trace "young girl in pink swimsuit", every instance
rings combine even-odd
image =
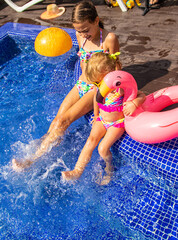
[[[87,113],[93,109],[93,104],[94,88],[93,84],[89,83],[85,75],[85,70],[87,61],[93,53],[100,52],[105,52],[114,53],[119,51],[119,44],[117,36],[113,33],[111,33],[104,29],[102,24],[99,19],[96,9],[92,2],[86,1],[80,1],[75,7],[72,14],[72,19],[73,25],[76,31],[76,34],[80,50],[78,54],[80,58],[82,73],[73,89],[70,91],[63,101],[55,118],[52,122],[49,128],[48,133],[44,136],[40,146],[34,155],[30,159],[26,159],[22,161],[19,161],[15,159],[12,160],[12,166],[14,170],[19,171],[29,167],[32,163],[36,161],[52,147],[55,143],[59,143],[66,130],[70,125],[73,122]]]
[[[81,153],[73,171],[66,171],[62,172],[62,175],[65,180],[74,180],[79,178],[82,174],[86,166],[89,162],[91,158],[93,151],[99,142],[98,150],[100,155],[104,160],[106,164],[105,171],[105,175],[99,184],[104,185],[109,183],[113,174],[112,155],[110,149],[113,144],[121,137],[124,132],[124,115],[132,115],[136,108],[142,104],[145,98],[143,93],[139,92],[137,98],[130,102],[126,102],[123,107],[123,94],[124,94],[122,89],[115,90],[106,96],[104,104],[98,104],[95,99],[96,99],[96,90],[95,88],[94,105],[94,121],[90,135]],[[117,70],[117,67],[119,64],[118,54],[109,54],[101,52],[95,54],[90,58],[86,68],[86,74],[88,81],[95,85],[99,87],[100,84],[105,75],[112,71]]]

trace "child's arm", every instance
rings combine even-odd
[[[110,54],[115,54],[113,53],[119,52],[120,46],[119,47],[119,42],[117,36],[113,33],[108,33],[106,40],[106,47],[109,51]]]
[[[122,105],[124,106],[123,111],[124,115],[129,116],[133,114],[138,107],[142,105],[146,98],[145,94],[143,92],[139,91],[138,92],[137,96],[134,100],[126,102]]]
[[[99,107],[97,103],[96,98],[97,89],[96,88],[93,102],[94,106],[94,119],[93,121],[94,123],[99,115]]]
[[[111,54],[113,54],[120,51],[120,47],[119,43],[118,38],[114,33],[109,33],[107,37],[107,46],[109,50],[110,55]],[[116,65],[116,70],[120,70],[122,69],[122,65],[121,62],[118,62]],[[119,60],[119,57],[118,58]]]

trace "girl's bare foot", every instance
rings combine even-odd
[[[114,166],[111,164],[106,163],[106,165],[105,169],[104,169],[107,175],[111,175],[112,177],[114,170]]]
[[[76,180],[79,179],[82,174],[82,172],[77,169],[75,169],[71,171],[63,171],[62,174],[63,179],[68,181],[72,180]]]
[[[23,162],[19,162],[15,159],[13,159],[12,162],[12,166],[13,170],[17,172],[21,172],[27,168],[29,168],[33,162],[29,160],[27,160]]]
[[[102,186],[107,185],[109,184],[112,178],[113,177],[109,175],[105,175],[102,179],[100,183],[98,184]]]
[[[110,182],[112,178],[114,171],[114,167],[111,165],[110,165],[106,168],[105,169],[106,175],[102,176],[104,174],[100,173],[99,175],[100,175],[96,182],[100,185],[105,186],[103,185],[108,185]]]

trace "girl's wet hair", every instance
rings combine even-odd
[[[119,66],[120,64],[119,58],[117,55],[114,59],[109,53],[99,52],[92,55],[87,64],[85,73],[88,80],[88,81],[92,83],[98,81],[96,82],[100,82],[108,73],[116,70],[117,63]]]
[[[72,23],[80,23],[86,21],[93,23],[98,15],[98,14],[94,5],[91,1],[82,1],[78,3],[77,3],[73,10],[72,15]],[[103,23],[100,20],[99,22],[99,27],[103,29],[104,27]]]

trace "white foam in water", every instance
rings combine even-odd
[[[20,141],[15,142],[11,147],[12,151],[15,153],[15,157],[13,157],[21,160],[22,159],[26,160],[24,159],[31,159],[31,158],[37,149],[37,148],[39,145],[40,141],[38,140],[33,140],[27,144],[23,143]]]
[[[43,174],[41,178],[43,179],[47,178],[48,174],[54,170],[56,168],[61,167],[65,169],[63,170],[67,170],[66,171],[70,169],[66,166],[66,165],[63,160],[58,158],[57,160],[58,161],[49,166],[49,168],[47,168],[45,173]]]
[[[34,42],[23,39],[16,42],[25,47],[26,55],[21,59],[21,51],[7,62],[9,68],[6,73],[6,61],[0,71],[1,82],[1,89],[6,89],[2,94],[3,100],[1,122],[3,126],[2,143],[2,153],[0,171],[0,238],[5,239],[83,239],[91,240],[97,239],[123,239],[159,239],[164,233],[164,239],[176,239],[178,235],[176,235],[177,204],[177,197],[170,188],[166,188],[162,179],[155,179],[142,166],[135,164],[135,159],[128,161],[127,157],[119,163],[113,178],[109,185],[102,187],[96,184],[96,175],[103,171],[103,166],[99,159],[99,153],[95,151],[81,178],[74,184],[63,184],[61,180],[61,171],[73,169],[90,130],[89,126],[80,120],[71,126],[60,145],[50,149],[48,153],[43,156],[26,171],[19,173],[13,172],[10,158],[27,159],[35,152],[41,141],[33,139],[42,137],[52,120],[51,115],[55,116],[61,101],[74,84],[73,79],[73,69],[69,69],[74,65],[72,58],[62,69],[51,59],[46,59],[37,55],[33,50]],[[129,138],[124,152],[128,152],[131,143]],[[26,43],[31,44],[30,50],[26,47]],[[66,71],[69,64],[70,68]]]
[[[22,192],[21,191],[17,197],[16,196],[15,204],[17,204],[17,202],[19,199],[23,199],[25,202],[25,198],[26,199],[28,195],[26,193]]]

